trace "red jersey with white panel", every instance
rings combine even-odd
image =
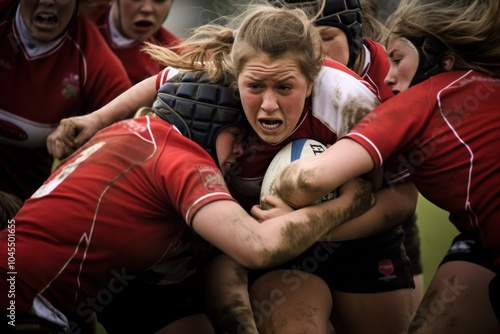
[[[75,25],[64,35],[51,43],[42,43],[31,40],[23,20],[18,10],[20,2],[0,0],[0,36],[7,36],[0,39],[0,155],[2,159],[0,166],[0,190],[12,193],[24,199],[30,196],[48,177],[53,161],[46,149],[46,138],[58,126],[60,119],[95,111],[132,86],[125,71],[118,58],[112,52],[92,22],[78,14]]]
[[[147,54],[140,50],[145,46],[145,42],[168,47],[174,46],[179,44],[181,39],[165,28],[163,26],[149,38],[141,41],[127,39],[121,35],[119,31],[113,25],[112,20],[111,5],[108,5],[93,15],[93,19],[101,33],[111,48],[121,61],[127,71],[132,84],[137,83],[156,74],[165,67],[160,65]],[[176,53],[176,49],[171,49]]]
[[[369,151],[377,167],[381,165],[388,156],[395,155],[401,164],[408,168],[417,187],[422,195],[441,208],[449,212],[451,222],[461,231],[471,231],[477,233],[482,239],[486,248],[494,252],[496,256],[496,265],[500,267],[500,162],[497,143],[500,131],[500,110],[498,102],[498,92],[500,92],[500,80],[472,71],[452,71],[433,76],[427,80],[397,95],[377,108],[358,124],[347,137],[359,143]]]
[[[25,204],[15,217],[15,265],[9,269],[5,260],[0,262],[0,291],[7,291],[5,273],[16,271],[16,311],[20,314],[31,309],[34,299],[47,301],[65,314],[73,311],[82,317],[92,310],[92,303],[119,292],[135,277],[149,269],[162,265],[185,244],[184,240],[194,240],[188,225],[199,209],[210,202],[221,200],[232,200],[221,172],[209,154],[197,144],[183,136],[169,124],[156,118],[140,117],[119,122],[98,132],[92,139],[61,164],[44,184]],[[0,231],[0,252],[7,255],[8,231]],[[1,307],[5,310],[7,306],[7,292],[0,296]],[[171,273],[180,278],[182,273]]]
[[[376,106],[380,103],[372,87],[353,72],[343,65],[333,60],[325,60],[325,63],[314,83],[312,96],[306,104],[301,118],[297,127],[290,136],[280,143],[272,145],[261,141],[259,137],[252,131],[248,136],[248,143],[243,156],[238,159],[236,168],[230,173],[229,185],[233,194],[246,209],[259,202],[260,189],[264,175],[269,164],[279,150],[295,139],[304,138],[312,138],[326,144],[333,144],[339,136],[346,134],[352,127],[356,123]],[[158,74],[157,81],[157,88],[170,77],[178,72],[168,68]]]
[[[383,102],[394,96],[391,88],[384,84],[384,80],[389,70],[390,66],[386,50],[381,44],[366,38],[365,38],[363,43],[366,53],[370,55],[367,60],[366,67],[362,76],[363,80],[369,82],[376,90],[377,95],[382,103]]]

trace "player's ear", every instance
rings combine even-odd
[[[308,84],[307,93],[306,92],[306,97],[309,97],[311,95],[313,87],[313,83],[312,82]]]
[[[455,57],[452,55],[447,55],[443,57],[442,64],[443,69],[444,69],[447,71],[452,70],[455,62]]]

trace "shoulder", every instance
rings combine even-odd
[[[352,127],[355,124],[379,104],[379,100],[372,86],[346,67],[338,63],[333,66],[324,65],[314,83],[312,98],[312,115],[326,124],[339,136],[348,132]]]
[[[316,84],[324,85],[331,86],[329,85],[342,86],[344,83],[344,79],[346,85],[351,84],[355,86],[359,87],[363,86],[370,91],[376,96],[376,91],[370,83],[366,81],[360,76],[356,73],[344,65],[338,62],[331,59],[325,59],[324,64],[315,82],[315,87],[317,86]]]
[[[365,100],[371,104],[378,105],[378,99],[372,86],[358,75],[354,72],[340,63],[328,60],[322,68],[314,82],[314,97],[317,97],[318,95],[327,94],[337,98],[351,96],[356,96],[360,99]]]
[[[171,78],[180,72],[179,70],[171,67],[166,67],[166,68],[162,70],[157,74],[156,83],[156,88],[157,90]]]
[[[80,4],[80,12],[84,14],[88,17],[94,22],[100,22],[106,19],[110,10],[111,6],[111,3],[102,2],[94,3],[88,3],[90,4],[83,2],[85,3]]]
[[[372,40],[369,38],[364,38],[363,44],[372,52],[377,52],[381,51],[385,53],[386,51],[385,47],[380,43]]]
[[[176,35],[164,27],[162,25],[154,35],[155,39],[160,42],[163,43],[169,43],[167,44],[177,43],[181,42],[181,38]]]

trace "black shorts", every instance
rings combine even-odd
[[[417,223],[417,215],[415,214],[412,218],[405,222],[402,226],[405,233],[405,237],[403,242],[406,252],[411,264],[414,275],[423,274],[423,267],[420,248],[421,242],[419,233],[419,229]]]
[[[409,260],[402,245],[404,234],[402,228],[398,227],[397,229],[374,236],[354,240],[339,242],[332,242],[320,241],[316,243],[298,257],[282,265],[263,270],[252,270],[249,274],[249,284],[253,283],[256,279],[267,272],[277,269],[301,270],[321,277],[328,285],[331,290],[353,293],[373,293],[391,291],[406,288],[414,288],[413,274]]]
[[[173,322],[184,317],[196,314],[203,313],[203,297],[201,288],[199,275],[194,275],[177,284],[169,285],[159,285],[148,283],[138,280],[133,281],[120,293],[114,296],[113,301],[101,311],[97,313],[97,318],[100,324],[104,326],[108,334],[123,333],[154,333],[160,329]]]
[[[500,321],[500,268],[494,266],[493,264],[495,257],[492,253],[484,249],[481,241],[476,235],[470,234],[462,233],[453,239],[451,246],[442,261],[440,265],[444,263],[455,261],[464,261],[476,264],[492,271],[497,274],[490,283],[489,288],[489,294],[490,302],[497,318]]]

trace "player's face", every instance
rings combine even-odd
[[[34,38],[41,42],[50,42],[59,36],[67,27],[73,15],[77,0],[19,0],[21,15],[24,22]]]
[[[418,52],[412,43],[404,38],[398,37],[394,37],[389,39],[387,46],[390,68],[383,83],[392,88],[395,95],[409,88],[411,82],[416,72],[418,66],[419,60]]]
[[[301,71],[293,55],[286,56],[271,60],[266,55],[260,54],[250,58],[244,65],[238,77],[238,87],[243,108],[250,125],[261,139],[269,143],[277,143],[288,137],[297,126],[304,110],[306,98],[311,94],[312,86],[308,82],[306,77]]]
[[[349,58],[349,46],[346,34],[340,29],[335,27],[323,26],[319,26],[318,30],[321,36],[323,48],[325,56],[341,63],[344,65],[347,65]]]
[[[238,127],[229,127],[222,130],[218,135],[216,139],[216,149],[219,165],[221,170],[224,174],[229,171],[231,167],[235,162],[237,158],[243,154],[242,142],[244,135],[244,130]]]
[[[119,5],[119,10],[115,10],[113,19],[116,26],[125,37],[132,39],[138,40],[147,38],[154,34],[162,25],[166,19],[170,10],[173,0],[115,0],[114,6]]]

